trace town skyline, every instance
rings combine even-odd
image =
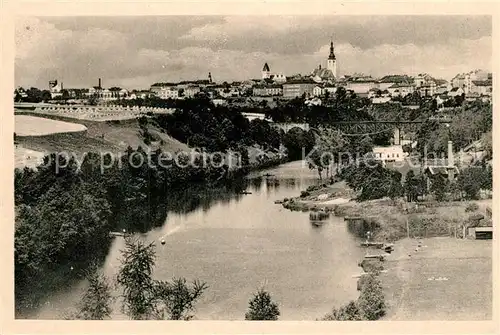
[[[334,43],[339,76],[358,73],[380,77],[390,74],[409,74],[428,73],[435,77],[450,80],[457,74],[476,69],[491,71],[491,16],[461,16],[431,17],[404,16],[368,17],[344,16],[266,17],[204,16],[190,17],[71,17],[61,18],[39,17],[17,18],[16,31],[15,86],[47,88],[48,81],[56,79],[64,83],[65,87],[87,87],[95,85],[97,78],[102,78],[106,87],[117,86],[131,89],[148,87],[155,82],[175,82],[185,80],[207,79],[210,71],[216,82],[241,80],[259,78],[264,63],[268,63],[272,70],[289,76],[296,74],[308,74],[319,65],[325,66],[332,38]]]

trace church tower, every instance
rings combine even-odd
[[[268,63],[267,65],[267,61],[264,65],[263,69],[262,70],[262,79],[267,79],[271,77],[270,69]]]
[[[327,69],[331,71],[336,79],[337,79],[337,74],[336,59],[334,51],[333,41],[331,41],[330,49],[330,53],[327,62]]]

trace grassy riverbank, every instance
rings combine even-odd
[[[371,224],[374,241],[396,241],[405,237],[412,237],[417,236],[424,237],[447,236],[462,237],[464,225],[470,224],[470,214],[482,214],[487,218],[486,209],[492,206],[492,199],[471,201],[439,202],[408,203],[402,199],[392,200],[387,198],[360,202],[352,200],[356,193],[342,181],[329,185],[324,184],[302,192],[301,196],[290,199],[284,199],[283,206],[292,210],[307,211],[321,209],[335,213],[335,215],[345,217],[361,217]],[[477,209],[470,211],[466,210],[472,204],[477,205]]]

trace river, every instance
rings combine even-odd
[[[349,232],[342,218],[332,217],[324,225],[317,227],[311,224],[307,213],[289,211],[273,202],[278,199],[297,196],[306,187],[317,182],[317,174],[298,162],[293,162],[248,176],[252,178],[267,172],[276,175],[268,180],[264,178],[250,179],[248,190],[253,194],[232,196],[183,214],[169,213],[164,225],[141,235],[144,240],[156,241],[157,261],[154,276],[158,279],[167,280],[173,277],[184,277],[190,281],[199,278],[210,286],[196,305],[195,319],[208,320],[242,320],[247,309],[249,300],[259,287],[264,286],[279,305],[281,313],[280,320],[313,320],[321,317],[335,307],[357,298],[356,281],[352,276],[361,271],[357,264],[363,255],[358,239]],[[43,302],[41,308],[22,317],[42,319],[59,319],[74,308],[86,283],[81,281],[68,288],[53,294]],[[104,271],[111,279],[116,273],[119,265],[120,251],[124,244],[122,238],[115,238],[104,265]],[[113,314],[114,319],[124,319],[117,305]],[[159,244],[162,239],[166,240],[164,245]]]

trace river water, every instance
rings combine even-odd
[[[361,271],[357,264],[363,255],[358,239],[348,231],[342,218],[332,217],[324,225],[317,227],[311,224],[307,213],[289,211],[273,202],[278,199],[297,196],[306,187],[317,182],[317,175],[299,162],[292,162],[257,174],[269,173],[274,174],[274,178],[260,178],[251,180],[248,189],[253,194],[232,196],[183,214],[169,213],[164,225],[140,236],[147,241],[156,241],[157,261],[154,275],[157,279],[168,280],[174,277],[184,277],[189,281],[200,279],[210,286],[196,305],[195,319],[234,320],[243,320],[252,294],[261,286],[270,292],[272,297],[279,305],[281,313],[280,320],[313,320],[322,316],[335,307],[357,298],[356,280],[353,276]],[[44,301],[39,309],[23,317],[43,319],[59,319],[74,308],[85,286],[85,282],[81,281],[67,289],[53,294]],[[116,273],[119,265],[120,251],[124,244],[122,238],[115,238],[104,265],[104,271],[111,279]],[[113,319],[124,319],[117,305],[114,309]],[[165,240],[165,245],[160,244],[161,239]]]

